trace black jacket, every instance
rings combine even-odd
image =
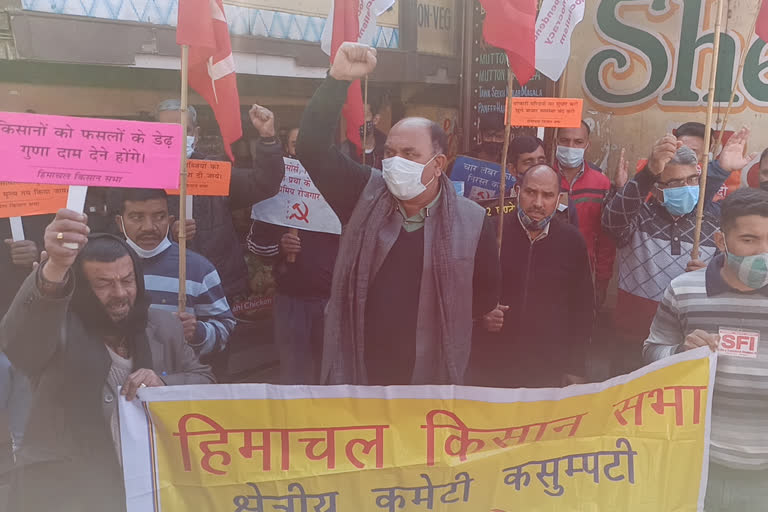
[[[24,268],[13,264],[11,259],[10,248],[4,241],[12,238],[9,218],[0,219],[0,276],[2,276],[0,288],[0,319],[5,314],[24,280],[32,272],[32,267]],[[37,245],[38,253],[43,250],[43,237],[46,227],[53,221],[53,215],[35,215],[21,218],[26,240],[34,241]]]
[[[561,378],[566,373],[581,376],[585,374],[585,353],[592,334],[594,296],[586,244],[576,227],[556,220],[551,222],[548,236],[532,243],[515,213],[505,216],[501,260],[502,281],[501,304],[509,306],[501,333],[493,334],[476,330],[478,342],[474,345],[482,354],[473,354],[476,360],[471,373],[480,379],[472,384],[506,387],[542,387],[559,386]],[[484,372],[478,365],[486,367]]]
[[[223,287],[228,297],[248,293],[247,269],[244,257],[243,244],[235,229],[232,219],[232,211],[250,206],[277,194],[284,175],[284,166],[281,144],[265,144],[260,142],[256,146],[254,169],[233,168],[229,197],[195,196],[193,204],[193,216],[196,222],[196,236],[187,246],[210,260],[220,275]],[[179,196],[169,196],[169,213],[179,218]],[[192,154],[192,159],[206,159],[201,154]]]

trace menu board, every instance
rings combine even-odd
[[[486,142],[503,142],[505,100],[507,96],[507,79],[508,65],[506,53],[502,50],[487,44],[483,37],[483,23],[485,16],[485,11],[478,0],[472,0],[474,4],[473,15],[473,53],[471,76],[472,76],[471,145],[476,146]],[[554,89],[553,82],[537,72],[535,76],[523,87],[515,79],[512,93],[513,97],[544,97],[551,96]],[[518,127],[512,126],[513,138],[520,135],[536,135],[536,127]]]

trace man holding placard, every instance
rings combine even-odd
[[[132,401],[142,388],[189,384],[206,384],[215,382],[209,368],[201,364],[185,341],[180,324],[170,313],[150,309],[145,294],[141,264],[135,254],[123,240],[108,234],[88,235],[87,216],[63,208],[45,231],[45,247],[48,257],[25,281],[0,325],[0,345],[14,365],[36,382],[33,403],[13,478],[9,511],[55,510],[61,512],[124,510],[125,495],[120,456],[121,436],[117,412],[119,393]]]
[[[498,252],[494,234],[482,208],[466,198],[458,197],[444,172],[448,163],[446,133],[435,122],[421,118],[406,118],[389,130],[381,173],[343,156],[333,141],[339,117],[350,84],[374,71],[377,51],[365,45],[344,42],[337,53],[328,77],[316,92],[305,111],[299,135],[298,156],[312,180],[344,225],[326,318],[322,381],[331,384],[462,384],[469,360],[473,320],[494,309],[498,301]]]
[[[275,135],[274,114],[266,108],[254,104],[250,112],[250,119],[260,138],[255,146],[254,169],[232,168],[229,196],[195,196],[188,211],[193,213],[187,220],[188,247],[207,258],[218,271],[227,297],[231,298],[249,293],[247,273],[242,244],[232,221],[232,211],[250,206],[276,194],[282,180],[284,171],[281,146]],[[188,131],[186,135],[187,155],[190,159],[206,160],[206,156],[195,150],[199,135],[196,112],[193,107],[189,107]],[[156,120],[167,123],[180,123],[181,117],[179,100],[166,100],[157,106]],[[169,196],[169,211],[178,216],[179,209],[178,196]],[[179,225],[175,223],[170,231],[176,240]]]

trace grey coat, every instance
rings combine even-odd
[[[68,292],[61,299],[42,296],[37,285],[37,273],[33,272],[25,281],[0,325],[0,347],[15,366],[29,376],[36,385],[23,445],[18,457],[19,466],[14,477],[10,510],[47,510],[88,512],[125,510],[125,497],[122,474],[104,413],[104,388],[111,360],[103,341],[89,334],[78,316],[69,310],[75,283],[71,276]],[[169,385],[214,383],[214,378],[209,367],[200,363],[193,351],[185,342],[181,323],[168,312],[150,310],[145,336],[137,336],[133,356],[135,368],[151,368]]]

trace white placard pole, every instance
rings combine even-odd
[[[79,186],[71,185],[69,188],[66,208],[83,214],[88,187],[86,186]],[[76,243],[67,242],[62,244],[64,247],[76,250],[80,249],[79,245]]]
[[[16,242],[25,240],[25,236],[21,217],[18,216],[14,217],[9,218],[13,241]]]
[[[188,195],[186,197],[186,219],[188,220],[192,220],[193,218],[193,200],[194,196]]]

